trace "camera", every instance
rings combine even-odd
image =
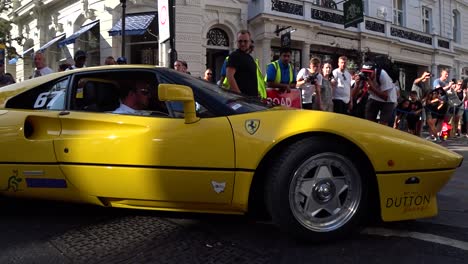
[[[358,75],[360,79],[360,80],[365,81],[369,80],[369,79],[371,75],[371,74],[375,71],[371,70],[362,69],[358,74]]]
[[[308,76],[306,82],[308,82],[312,84],[316,84],[315,83],[317,79],[317,77],[319,73],[317,71],[316,73],[312,73],[314,74]]]
[[[430,77],[435,77],[435,74],[432,73],[428,71],[424,72],[430,74]]]
[[[368,81],[372,74],[376,72],[378,67],[377,64],[374,63],[370,61],[366,61],[362,66],[361,70],[358,75],[361,81]]]

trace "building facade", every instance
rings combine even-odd
[[[217,80],[224,57],[236,48],[236,32],[246,28],[250,30],[256,46],[254,54],[260,61],[260,65],[267,65],[277,55],[281,45],[280,38],[283,33],[290,32],[294,66],[298,69],[307,66],[310,58],[315,57],[336,62],[339,55],[347,55],[357,68],[364,51],[389,56],[399,70],[399,77],[402,89],[410,89],[412,80],[424,70],[429,70],[437,76],[442,68],[448,68],[452,78],[468,77],[468,22],[468,0],[386,0],[364,1],[364,21],[356,26],[344,29],[343,22],[344,18],[342,1],[318,0],[175,0],[175,42],[178,58],[187,61],[192,75],[200,76],[207,67],[212,68]],[[59,64],[71,60],[75,51],[81,49],[88,53],[87,66],[101,65],[107,56],[120,57],[122,48],[122,39],[120,32],[122,8],[119,0],[13,0],[13,10],[7,15],[14,24],[12,36],[23,36],[25,40],[16,46],[19,57],[15,64],[7,64],[7,71],[13,73],[19,82],[30,77],[34,68],[32,57],[33,52],[41,50],[45,53],[50,67],[56,70]],[[157,0],[126,0],[126,38],[125,53],[129,63],[141,63],[168,66],[168,44],[158,44],[158,25]]]
[[[12,73],[18,81],[28,79],[34,71],[33,54],[40,50],[46,54],[48,66],[57,71],[59,64],[68,62],[73,63],[73,54],[79,49],[87,52],[86,66],[102,65],[107,56],[120,57],[122,48],[122,38],[120,34],[122,10],[120,0],[13,0],[13,9],[7,16],[13,23],[12,37],[23,36],[24,41],[15,45],[18,55],[16,62],[7,65],[6,71]],[[234,49],[236,32],[247,27],[248,0],[175,0],[176,9],[176,47],[178,58],[188,62],[190,73],[199,77],[207,67],[216,68],[215,73],[219,74],[219,69],[225,56]],[[158,44],[158,17],[156,0],[126,0],[126,31],[125,54],[129,63],[168,66],[168,44]]]
[[[261,48],[256,48],[257,54],[264,65],[273,58],[275,47],[280,47],[280,38],[277,33],[279,29],[289,28],[291,35],[291,43],[296,67],[306,67],[310,57],[314,56],[323,59],[330,59],[334,61],[336,66],[337,57],[341,55],[347,55],[352,62],[363,60],[359,57],[364,52],[370,52],[384,55],[389,57],[399,70],[399,77],[401,88],[407,90],[411,89],[412,81],[425,70],[430,70],[437,78],[442,68],[450,69],[451,78],[468,77],[468,52],[466,48],[468,43],[468,1],[460,0],[444,0],[440,1],[426,0],[386,0],[364,1],[364,21],[355,27],[344,28],[343,1],[317,0],[268,0],[264,1],[251,1],[249,8],[249,27],[253,31],[256,43],[261,43]]]

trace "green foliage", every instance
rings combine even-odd
[[[11,59],[13,57],[17,55],[16,50],[12,45],[13,40],[18,42],[18,44],[21,44],[24,38],[20,36],[12,39],[11,32],[12,29],[11,22],[5,19],[1,18],[0,19],[0,43],[1,43],[5,44],[6,48],[6,52],[7,58]],[[0,0],[0,13],[2,14],[6,14],[12,10],[12,0]]]

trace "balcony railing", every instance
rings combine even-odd
[[[252,18],[260,14],[267,14],[279,16],[317,23],[338,29],[344,29],[344,20],[343,11],[338,9],[343,5],[337,6],[335,1],[327,0],[268,0],[264,1],[251,1],[249,5],[249,17]],[[371,17],[364,17],[364,23],[359,24],[356,28],[348,28],[347,30],[382,36],[391,39],[397,39],[404,42],[411,43],[417,43],[425,47],[439,48],[446,50],[451,50],[452,43],[450,39],[443,38],[439,36],[428,34],[424,32],[396,25],[389,21]]]

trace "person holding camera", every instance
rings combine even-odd
[[[449,73],[447,69],[442,69],[440,76],[438,79],[434,80],[433,85],[433,90],[437,90],[441,96],[445,96],[446,92],[446,91],[450,89],[454,83],[453,81],[448,82],[448,79]]]
[[[350,73],[346,70],[347,60],[347,56],[340,56],[338,60],[338,68],[333,71],[333,75],[337,83],[332,95],[334,112],[337,113],[347,114],[353,107],[353,103],[351,99],[351,83],[352,77]]]
[[[440,94],[440,98],[445,104],[440,113],[444,116],[442,121],[437,122],[436,126],[437,128],[438,134],[439,136],[442,132],[443,122],[448,122],[450,118],[450,114],[448,112],[449,107],[447,92],[449,90],[452,88],[456,81],[457,80],[448,81],[449,73],[447,69],[442,69],[440,75],[440,77],[433,82],[433,90],[438,92]],[[441,113],[444,111],[445,109],[445,113]]]
[[[431,75],[433,74],[429,73],[431,72],[425,71],[421,76],[417,78],[413,81],[413,85],[411,90],[416,92],[417,94],[417,99],[419,100],[423,100],[426,96],[429,91],[425,86],[425,82],[430,79]]]
[[[369,94],[368,91],[368,87],[367,82],[363,81],[361,81],[360,75],[362,75],[362,73],[358,73],[354,75],[354,82],[352,85],[351,97],[353,101],[353,105],[352,114],[353,116],[361,118],[365,118],[365,110]]]
[[[302,88],[302,93],[303,109],[315,109],[322,110],[321,93],[321,88],[323,76],[320,73],[320,60],[317,58],[311,58],[310,61],[309,68],[302,68],[299,72],[297,76],[297,87]]]
[[[416,94],[415,100],[417,100],[421,102],[423,107],[423,111],[421,112],[420,119],[417,123],[416,125],[415,134],[416,135],[420,136],[421,134],[423,124],[426,124],[426,112],[424,109],[425,104],[426,100],[425,99],[427,95],[430,91],[432,89],[425,87],[425,83],[434,75],[429,72],[425,71],[422,75],[414,80],[413,83],[411,91],[414,91]]]
[[[296,78],[295,73],[293,67],[290,62],[292,52],[290,48],[284,47],[280,49],[280,56],[278,60],[274,61],[267,65],[265,80],[268,88],[279,88],[283,92],[290,92],[290,89],[296,87]]]
[[[365,114],[365,119],[372,121],[377,122],[377,116],[380,114],[379,124],[388,125],[389,120],[391,119],[396,102],[396,88],[387,72],[372,62],[366,62],[362,67],[360,75],[359,74],[360,81],[365,81],[368,86],[369,97],[366,105]]]

